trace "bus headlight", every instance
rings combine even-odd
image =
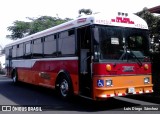
[[[106,86],[112,86],[112,80],[106,80]]]
[[[150,69],[149,68],[148,64],[144,64],[144,69],[146,70]]]
[[[106,68],[107,71],[111,71],[111,69],[112,69],[110,64],[108,64],[107,63]]]
[[[144,80],[145,85],[146,84],[150,83],[150,81],[149,77],[145,77]]]

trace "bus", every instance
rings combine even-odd
[[[53,89],[55,89],[62,98],[67,98],[73,95],[76,95],[95,100],[102,100],[117,96],[135,95],[148,93],[152,93],[153,89],[151,69],[151,63],[149,53],[150,44],[149,46],[148,28],[147,23],[139,17],[133,14],[118,12],[113,13],[101,13],[89,15],[85,15],[59,25],[34,34],[13,42],[5,46],[7,76],[13,79],[13,83],[24,82]]]

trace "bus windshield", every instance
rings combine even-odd
[[[118,61],[120,62],[125,61],[129,61],[133,62],[137,61],[138,62],[144,62],[142,61],[148,62],[150,61],[149,56],[149,43],[148,32],[147,30],[132,28],[119,27],[103,26],[102,26],[99,25],[94,28],[94,52],[95,56],[99,55],[98,56],[98,59],[102,61]]]

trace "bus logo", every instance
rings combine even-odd
[[[122,17],[116,17],[116,19],[111,19],[112,22],[123,23],[130,24],[134,24],[134,21],[131,21],[130,18]]]
[[[134,66],[123,66],[123,72],[134,72]]]
[[[40,72],[39,75],[40,77],[46,79],[50,80],[50,78],[51,78],[49,74],[44,72]]]

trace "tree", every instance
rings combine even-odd
[[[148,11],[149,10],[145,7],[143,10],[137,13],[136,14],[142,18],[147,22],[150,32],[150,36],[153,37],[153,36],[156,37],[160,36],[159,29],[160,31],[160,17],[158,16],[156,16]]]
[[[14,22],[13,25],[14,26],[11,26],[7,27],[8,31],[11,31],[12,32],[11,35],[7,35],[6,37],[14,40],[18,38],[21,38],[25,36],[25,34],[29,32],[30,24],[29,22],[18,21],[18,20]]]
[[[44,30],[48,28],[51,28],[52,27],[60,24],[68,21],[72,19],[68,18],[62,19],[58,17],[43,16],[34,20],[33,21],[31,24],[29,35],[40,31]]]
[[[79,12],[79,14],[82,14],[83,13],[87,15],[91,15],[92,14],[92,10],[90,9],[80,9]]]
[[[11,39],[14,40],[22,38],[28,35],[34,34],[35,33],[49,28],[60,24],[68,21],[72,19],[68,18],[62,19],[58,17],[44,16],[40,16],[42,17],[36,18],[37,19],[27,17],[28,20],[29,18],[30,22],[18,21],[18,20],[13,23],[13,26],[11,26],[7,27],[8,31],[11,31],[11,35],[7,35],[6,37]]]
[[[149,32],[150,38],[151,38],[153,42],[152,41],[151,45],[153,52],[157,52],[156,53],[160,51],[160,31],[159,33],[160,29],[160,17],[158,16],[153,15],[155,14],[150,13],[148,9],[146,8],[143,9],[143,10],[137,13],[136,14],[142,18],[147,22],[149,28]]]

